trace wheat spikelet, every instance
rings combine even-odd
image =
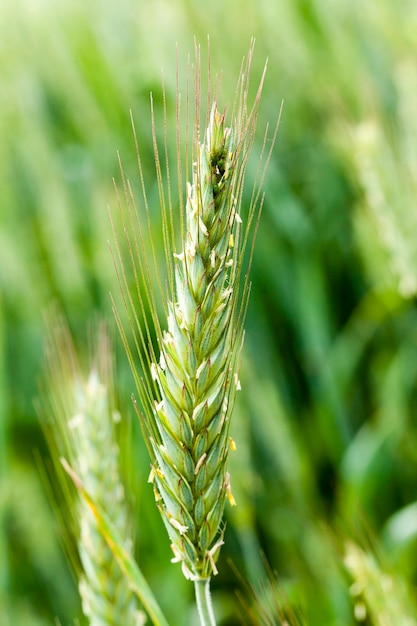
[[[59,466],[59,458],[65,455],[98,506],[109,515],[125,538],[129,536],[129,526],[123,487],[119,477],[119,450],[115,439],[114,420],[117,415],[112,405],[112,378],[110,348],[107,334],[103,325],[98,334],[95,361],[88,375],[84,375],[79,365],[68,329],[60,318],[50,321],[51,330],[48,345],[47,393],[49,397],[49,405],[45,412],[49,419],[45,427],[48,442],[55,461]],[[73,514],[77,531],[77,544],[81,569],[79,587],[83,610],[91,626],[137,626],[143,623],[142,614],[136,610],[136,602],[113,554],[99,531],[95,520],[86,502],[80,498],[75,503]],[[64,485],[64,492],[69,496],[68,488]]]
[[[163,238],[167,267],[168,293],[163,290],[150,223],[150,212],[143,178],[138,143],[137,147],[148,232],[137,210],[130,185],[121,168],[125,202],[118,196],[130,260],[136,281],[136,288],[131,290],[115,225],[117,253],[115,259],[125,305],[138,354],[140,369],[129,346],[127,331],[115,306],[116,317],[140,395],[141,407],[138,411],[152,460],[150,480],[153,484],[156,502],[169,535],[174,556],[173,562],[181,562],[184,576],[195,581],[204,581],[217,572],[216,564],[224,533],[222,519],[226,500],[234,504],[227,467],[227,458],[230,447],[229,426],[236,393],[240,385],[238,377],[239,355],[243,339],[243,325],[249,293],[248,270],[242,286],[240,281],[245,253],[260,200],[259,184],[255,186],[249,210],[243,218],[240,214],[243,185],[248,155],[253,143],[264,73],[251,110],[247,105],[249,78],[253,49],[251,45],[248,59],[241,72],[229,128],[217,104],[218,97],[207,103],[209,114],[204,140],[199,139],[200,79],[199,49],[196,53],[195,86],[196,115],[193,128],[191,181],[186,183],[186,202],[181,200],[183,171],[180,135],[180,96],[177,97],[177,172],[180,189],[180,216],[174,214],[170,181],[169,158],[165,159],[167,190],[163,183],[164,175],[158,150],[154,116],[152,120],[156,170],[162,214]],[[158,292],[167,318],[165,330],[160,324],[157,303]],[[181,249],[175,249],[176,234],[174,225],[179,222],[181,232]],[[263,180],[264,170],[262,166],[258,172],[258,184]],[[185,173],[189,172],[187,143]],[[189,102],[187,93],[186,105],[188,117]],[[168,147],[165,133],[165,152]]]

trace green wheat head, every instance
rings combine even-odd
[[[251,236],[256,228],[261,202],[260,188],[269,154],[261,162],[249,207],[242,207],[242,197],[247,161],[254,139],[264,72],[252,106],[248,105],[249,80],[253,46],[240,73],[233,110],[228,123],[218,104],[218,88],[212,102],[208,96],[205,135],[200,136],[201,99],[199,50],[197,48],[194,75],[195,114],[191,151],[187,142],[184,156],[180,139],[181,99],[177,93],[177,175],[180,195],[178,215],[173,206],[169,160],[160,158],[153,108],[152,123],[156,170],[162,216],[162,231],[167,269],[167,290],[163,288],[151,227],[150,210],[144,184],[143,188],[145,221],[139,214],[129,183],[122,172],[124,199],[119,200],[129,258],[135,279],[135,288],[130,288],[125,260],[117,238],[116,264],[129,322],[125,325],[116,309],[116,317],[136,382],[141,406],[138,411],[151,458],[151,475],[156,502],[170,539],[174,562],[180,562],[185,576],[193,580],[204,580],[217,573],[216,563],[224,536],[223,513],[226,501],[235,505],[227,465],[228,453],[235,446],[229,435],[230,420],[236,393],[239,389],[239,356],[243,341],[245,316],[249,294],[248,277],[253,250]],[[137,355],[131,350],[128,338],[129,327],[133,334]],[[161,322],[157,306],[158,294],[162,303],[165,320]],[[188,129],[189,99],[186,95],[186,125]],[[191,171],[190,179],[183,185],[183,172]],[[169,151],[165,132],[165,157]],[[141,177],[142,168],[137,144]]]
[[[68,516],[65,522],[67,529],[73,525],[78,556],[76,569],[80,569],[79,588],[83,610],[91,626],[108,626],[115,625],[137,626],[143,622],[143,615],[137,611],[135,599],[111,549],[107,544],[86,501],[79,494],[74,500],[74,493],[68,489],[68,477],[63,473],[60,463],[61,458],[65,457],[97,504],[109,517],[124,538],[127,550],[131,550],[130,528],[123,486],[119,474],[119,450],[115,436],[115,420],[119,414],[114,410],[111,348],[105,327],[101,326],[97,333],[94,352],[87,374],[80,365],[68,328],[60,317],[54,317],[49,322],[50,331],[47,349],[48,353],[46,379],[45,406],[43,412],[43,423],[52,456],[57,466],[57,474],[62,480]]]
[[[416,612],[414,594],[410,590],[406,581],[394,573],[382,567],[376,554],[371,551],[366,551],[356,544],[350,541],[346,543],[344,564],[352,579],[352,583],[349,589],[353,604],[356,621],[389,626],[416,626],[417,622],[415,618]]]

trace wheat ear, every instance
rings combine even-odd
[[[116,264],[131,328],[138,352],[141,372],[129,345],[126,329],[115,306],[115,313],[136,382],[142,406],[138,411],[152,461],[150,479],[153,484],[156,502],[169,535],[174,556],[172,561],[181,563],[184,575],[195,582],[201,623],[214,624],[208,589],[211,575],[217,573],[216,563],[224,538],[223,513],[226,500],[234,504],[227,464],[229,449],[235,447],[229,436],[230,419],[236,393],[240,386],[238,377],[239,355],[243,340],[243,326],[249,293],[248,269],[242,286],[240,280],[250,233],[262,199],[256,184],[248,212],[241,218],[242,191],[249,151],[253,143],[264,73],[251,110],[247,106],[249,78],[253,49],[251,45],[248,59],[241,72],[229,128],[215,100],[208,103],[209,114],[204,140],[200,139],[199,125],[200,107],[200,77],[199,52],[197,48],[195,76],[195,119],[192,144],[192,180],[186,184],[186,200],[183,205],[180,195],[180,215],[175,217],[171,198],[169,160],[166,160],[167,193],[162,183],[163,175],[153,116],[152,121],[156,167],[163,222],[163,238],[167,263],[168,295],[158,287],[167,317],[167,329],[161,329],[152,278],[161,286],[154,244],[147,252],[146,240],[153,242],[151,230],[143,232],[143,222],[137,212],[130,186],[122,173],[127,211],[119,198],[125,234],[136,281],[136,290],[131,290],[116,231]],[[180,100],[177,96],[177,175],[181,185],[183,169],[180,136]],[[175,222],[181,225],[181,249],[175,252]],[[143,185],[145,209],[150,226],[150,215],[146,193]],[[263,179],[264,168],[258,170],[258,183]],[[152,269],[149,258],[154,258],[156,267]],[[157,345],[151,340],[154,333],[157,338]],[[188,172],[187,157],[184,170]]]
[[[97,505],[110,516],[123,536],[129,538],[129,525],[123,487],[119,475],[119,450],[115,439],[114,420],[118,413],[114,411],[111,354],[107,332],[103,325],[98,333],[93,365],[87,375],[82,372],[68,329],[60,317],[55,316],[48,323],[51,329],[48,345],[47,395],[49,400],[45,413],[48,419],[44,422],[47,440],[61,477],[65,481],[59,461],[62,456],[66,457]],[[80,498],[73,503],[67,503],[75,520],[76,536],[81,571],[79,585],[83,611],[91,626],[138,626],[144,623],[144,616],[136,609],[136,602],[113,554],[99,530],[96,522],[86,502]],[[68,486],[64,485],[64,493],[70,498]]]

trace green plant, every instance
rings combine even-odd
[[[60,515],[66,527],[70,543],[76,542],[78,556],[75,560],[70,547],[70,554],[79,572],[79,590],[82,600],[83,611],[92,626],[107,626],[123,624],[127,626],[137,626],[143,622],[143,614],[138,612],[135,600],[129,585],[101,531],[85,498],[79,497],[75,500],[65,481],[66,477],[59,466],[62,456],[67,459],[96,505],[109,516],[121,535],[124,547],[130,552],[133,548],[129,530],[131,525],[127,511],[124,490],[119,474],[119,450],[115,436],[115,422],[120,420],[120,414],[115,410],[112,365],[112,351],[105,326],[99,326],[87,374],[81,366],[69,331],[61,318],[55,315],[49,319],[50,332],[47,347],[47,364],[45,402],[41,410],[42,420],[49,445],[66,498],[67,510]]]
[[[355,617],[358,623],[367,622],[381,626],[416,626],[416,608],[412,594],[405,581],[395,575],[383,570],[374,554],[364,550],[353,542],[347,542],[345,550],[345,566],[352,579],[350,590],[353,602]]]
[[[177,176],[179,188],[179,213],[175,213],[166,131],[164,135],[165,157],[159,153],[154,109],[152,107],[152,135],[162,221],[162,229],[166,266],[166,289],[156,255],[150,208],[143,180],[143,171],[137,142],[139,167],[142,183],[145,219],[143,223],[128,181],[121,168],[125,205],[118,191],[129,260],[136,286],[129,285],[127,264],[116,236],[118,273],[128,320],[125,325],[116,306],[116,317],[139,393],[140,405],[137,409],[152,463],[149,481],[153,483],[156,502],[170,539],[174,562],[180,562],[184,576],[194,582],[201,624],[215,624],[209,589],[211,575],[217,574],[216,562],[224,539],[223,512],[226,500],[235,505],[227,465],[229,449],[235,447],[228,430],[236,394],[239,389],[239,358],[244,336],[244,323],[250,290],[249,275],[257,224],[262,204],[260,188],[276,135],[276,128],[266,158],[260,163],[250,205],[247,209],[241,205],[247,163],[254,138],[265,68],[252,106],[248,105],[249,82],[253,51],[253,43],[238,80],[230,127],[226,127],[226,114],[220,113],[218,86],[207,97],[207,127],[203,138],[199,132],[202,113],[200,86],[201,74],[199,52],[197,48],[194,75],[195,114],[192,126],[189,121],[189,94],[186,98],[186,129],[193,128],[191,147],[186,139],[185,158],[182,152],[180,96],[177,92]],[[192,174],[192,182],[187,182],[185,203],[183,197],[183,172]],[[168,329],[159,319],[158,300],[162,304]],[[130,347],[128,329],[132,332],[137,354]],[[179,234],[181,251],[176,252]]]

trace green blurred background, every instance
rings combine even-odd
[[[258,623],[279,623],[273,606],[288,604],[311,625],[417,624],[411,601],[417,579],[417,424],[415,412],[417,367],[417,112],[417,5],[414,1],[270,0],[212,0],[117,0],[2,0],[0,10],[0,625],[27,626],[83,623],[75,582],[62,547],[60,527],[42,476],[49,457],[34,406],[43,359],[44,312],[53,300],[61,302],[81,343],[88,324],[97,311],[112,320],[109,292],[118,289],[108,244],[112,237],[107,208],[116,206],[112,178],[118,175],[117,150],[137,190],[139,185],[129,114],[132,108],[141,148],[150,199],[155,199],[148,92],[153,91],[157,113],[161,111],[161,67],[168,97],[168,123],[174,127],[176,42],[182,68],[194,50],[194,35],[201,44],[203,63],[210,35],[212,72],[223,70],[223,105],[231,101],[239,68],[252,36],[256,37],[253,89],[267,57],[269,61],[254,155],[262,149],[262,127],[275,121],[283,99],[284,107],[278,138],[265,183],[266,200],[258,237],[239,394],[232,429],[238,449],[231,459],[233,490],[239,507],[227,510],[228,529],[212,594],[220,625],[250,623],[241,600],[251,603],[247,584],[256,589],[254,603],[272,617]],[[149,463],[130,404],[133,382],[116,336],[120,403],[131,428],[131,450],[125,450],[135,518],[136,554],[144,572],[173,625],[195,625],[192,587],[170,561],[170,548],[147,481]],[[391,581],[380,598],[366,598],[367,618],[359,607],[367,591],[382,585],[381,580]],[[362,560],[354,550],[346,561],[347,538],[362,546],[375,561]],[[382,622],[382,610],[394,611],[399,620]],[[256,170],[249,168],[247,192]],[[415,621],[401,621],[402,612]]]

